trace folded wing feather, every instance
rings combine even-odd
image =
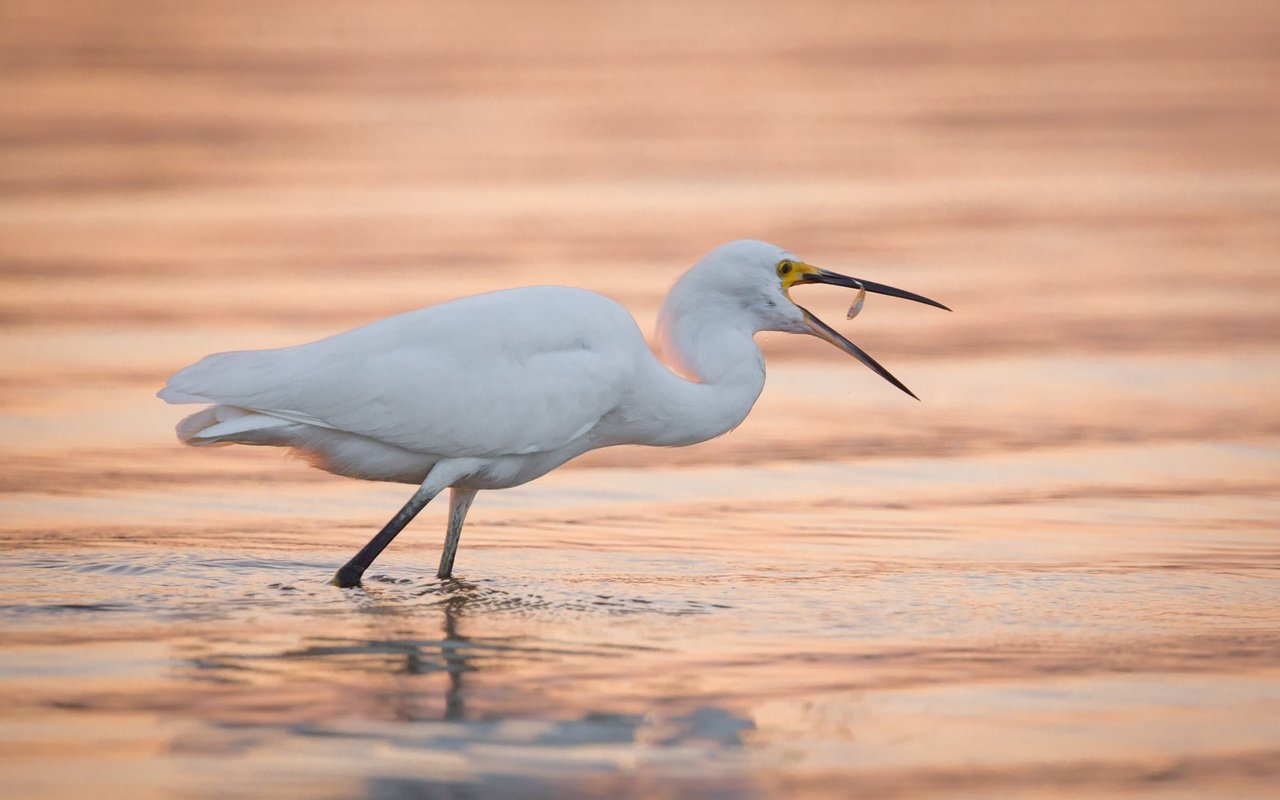
[[[637,347],[644,348],[643,338],[629,314],[614,302],[588,291],[555,287],[537,287],[480,295],[392,317],[327,339],[287,348],[214,354],[174,375],[159,395],[171,403],[206,402],[228,405],[279,420],[335,429],[365,436],[417,452],[454,456],[496,456],[553,450],[580,436],[617,405],[633,372]],[[255,425],[243,416],[217,425]]]

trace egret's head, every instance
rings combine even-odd
[[[715,297],[732,309],[738,309],[748,317],[754,329],[810,334],[829,342],[854,357],[909,395],[916,396],[866,353],[791,299],[789,290],[798,284],[823,283],[911,300],[947,310],[946,306],[923,296],[885,285],[849,277],[810,265],[777,246],[762,241],[740,240],[720,246],[712,251],[682,278],[681,282],[691,282],[704,297]]]

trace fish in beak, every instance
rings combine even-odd
[[[860,294],[849,314],[851,319],[860,309],[864,291],[905,299],[950,311],[948,307],[927,297],[890,286],[853,278],[812,266],[797,264],[794,278],[788,286],[817,283],[858,289]],[[828,342],[857,359],[877,374],[913,398],[919,400],[916,395],[868,354],[818,318],[802,306],[799,306],[804,315],[805,324],[813,335]]]

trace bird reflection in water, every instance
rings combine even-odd
[[[464,674],[469,671],[477,670],[478,666],[467,648],[471,641],[458,632],[459,616],[477,586],[462,581],[450,580],[441,585],[448,588],[448,596],[440,605],[443,618],[443,640],[441,646],[441,655],[448,678],[444,696],[445,702],[443,719],[447,721],[464,721],[466,717],[466,701],[464,681]],[[413,670],[420,657],[416,650],[409,655],[409,670]]]
[[[649,677],[646,657],[655,647],[495,635],[513,615],[557,616],[679,613],[659,605],[581,607],[529,592],[458,580],[422,584],[373,576],[361,591],[337,594],[318,588],[330,600],[280,619],[283,625],[267,635],[259,620],[219,640],[202,639],[182,647],[176,683],[148,695],[146,703],[171,715],[200,721],[169,742],[172,750],[196,757],[248,756],[285,750],[313,762],[320,773],[367,774],[367,783],[350,796],[383,796],[388,786],[408,797],[457,791],[476,796],[507,796],[537,785],[545,796],[577,796],[577,770],[621,780],[641,767],[677,771],[700,764],[699,784],[734,790],[725,796],[748,796],[751,781],[740,772],[756,725],[750,713],[729,703],[692,702],[678,695],[636,702],[636,685]]]
[[[308,724],[355,713],[358,717],[413,722],[430,721],[467,722],[467,674],[486,669],[517,667],[531,658],[553,652],[572,654],[576,651],[521,642],[517,637],[469,637],[462,633],[466,608],[511,604],[514,599],[465,581],[448,580],[409,595],[374,578],[359,595],[347,596],[342,608],[360,612],[337,624],[329,615],[310,620],[311,632],[268,643],[259,638],[204,641],[182,654],[186,668],[179,671],[183,679],[220,686],[215,714],[222,723]],[[211,698],[204,690],[191,701],[205,707]],[[432,676],[442,673],[445,680],[442,694]],[[440,630],[439,638],[423,637],[424,631]]]
[[[467,722],[466,674],[479,671],[483,661],[498,652],[517,658],[526,648],[507,640],[473,640],[459,632],[467,605],[486,605],[487,593],[474,583],[450,578],[416,593],[418,598],[430,601],[431,607],[440,611],[440,640],[415,639],[416,625],[402,637],[383,639],[371,638],[362,644],[371,652],[403,654],[402,668],[380,662],[386,674],[401,674],[414,677],[444,672],[446,679],[443,692],[443,710],[438,717],[447,722]],[[386,696],[392,705],[395,718],[401,721],[424,721],[438,716],[432,712],[424,713],[423,706],[435,705],[423,702],[423,692],[417,681],[410,681]],[[364,609],[379,614],[392,614],[408,622],[418,622],[421,605],[406,606],[400,598],[383,597],[375,589],[366,592],[366,597],[373,602]]]

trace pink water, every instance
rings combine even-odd
[[[293,3],[150,4],[8,3],[0,30],[0,570],[0,792],[7,797],[843,797],[1268,796],[1280,782],[1280,242],[1280,27],[1269,3],[822,4],[468,5]],[[924,399],[917,404],[817,340],[766,335],[770,383],[748,422],[726,438],[684,450],[617,449],[592,454],[524,488],[479,496],[464,536],[454,583],[433,579],[444,512],[432,505],[374,566],[364,590],[335,590],[327,578],[406,499],[408,488],[342,481],[263,449],[182,450],[171,435],[181,412],[152,398],[166,374],[210,351],[295,343],[402,310],[473,292],[534,282],[587,286],[623,301],[648,329],[667,285],[712,245],[743,235],[776,240],[811,262],[938,297],[954,315],[873,296],[856,322],[841,322],[852,293],[813,287],[802,300],[882,361]]]

